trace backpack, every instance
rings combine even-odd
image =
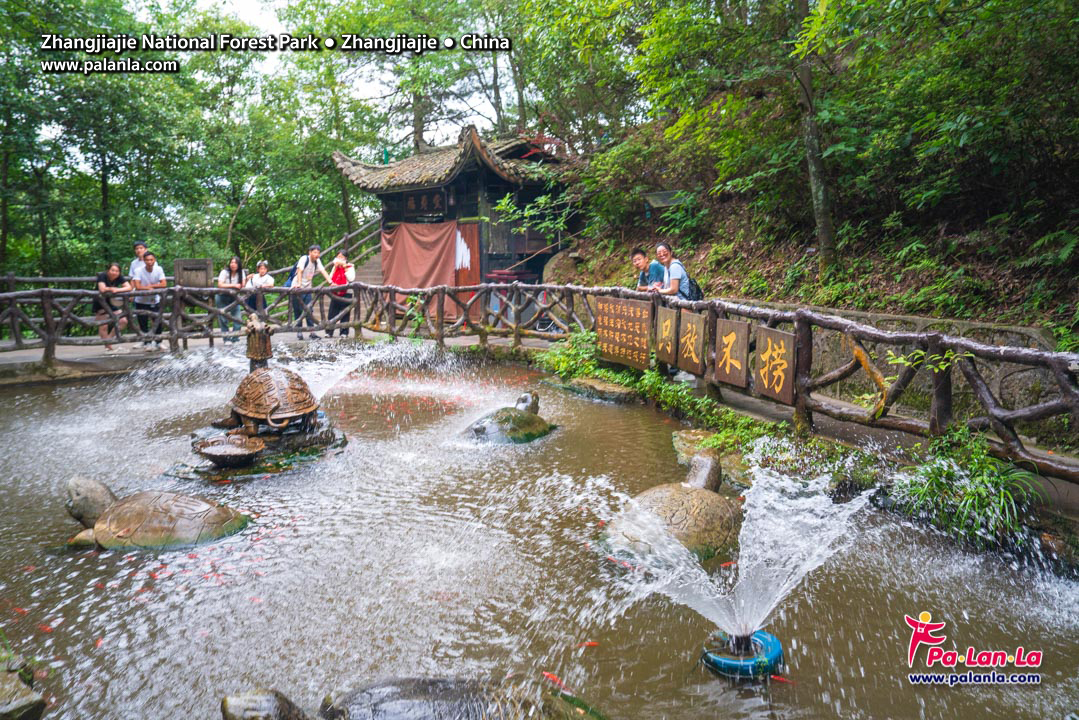
[[[300,263],[298,262],[293,265],[288,276],[283,285],[286,288],[292,287],[296,275],[297,267]],[[303,267],[305,270],[309,261],[309,257],[305,255],[301,259],[305,260]]]
[[[686,279],[685,298],[693,302],[702,300],[704,297],[703,292],[698,283],[689,275],[681,261],[675,260],[682,268],[685,273]],[[679,294],[682,294],[680,288]]]

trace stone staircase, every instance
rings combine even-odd
[[[381,285],[383,281],[381,261],[381,252],[379,251],[371,256],[361,265],[356,268],[356,281],[366,283],[372,285]]]

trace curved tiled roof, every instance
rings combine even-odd
[[[333,154],[333,160],[342,173],[360,188],[376,193],[421,189],[440,186],[449,182],[463,169],[474,162],[484,165],[496,174],[513,184],[540,183],[544,179],[539,170],[543,160],[551,161],[552,157],[524,138],[512,138],[485,143],[472,125],[462,130],[456,145],[439,147],[384,165],[367,164],[352,159],[337,150]],[[518,151],[534,149],[537,160],[506,157]]]

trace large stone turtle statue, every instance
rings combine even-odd
[[[466,437],[497,443],[525,443],[548,435],[555,427],[538,416],[539,402],[538,394],[534,391],[528,391],[519,396],[514,407],[501,408],[483,417],[471,424],[465,432]]]
[[[384,681],[347,692],[336,698],[325,697],[317,717],[326,720],[568,720],[572,718],[602,718],[577,698],[558,692],[525,692],[519,687],[454,678],[404,678]],[[311,720],[309,716],[278,691],[271,690],[226,697],[221,704],[222,720]]]
[[[638,554],[647,554],[653,550],[652,544],[662,540],[653,536],[656,527],[641,517],[656,519],[664,530],[703,561],[719,556],[730,557],[736,550],[743,517],[741,499],[718,494],[715,490],[721,483],[713,459],[699,454],[692,459],[690,472],[685,483],[672,483],[655,486],[637,495],[633,500],[632,508],[616,517],[608,526],[608,538],[615,547],[625,547]]]
[[[87,528],[68,541],[68,545],[83,546],[155,548],[190,545],[218,539],[242,530],[251,519],[229,507],[200,497],[167,492],[139,492],[119,500],[103,483],[81,477],[73,477],[68,484],[67,510]]]

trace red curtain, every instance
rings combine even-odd
[[[457,280],[455,270],[457,227],[456,220],[436,224],[400,223],[390,232],[382,232],[381,240],[383,280],[385,284],[405,288],[427,288],[441,285],[454,286]],[[444,310],[448,319],[457,318],[456,306],[449,302]],[[403,304],[406,298],[399,295],[397,301]],[[478,262],[478,252],[473,262]]]

